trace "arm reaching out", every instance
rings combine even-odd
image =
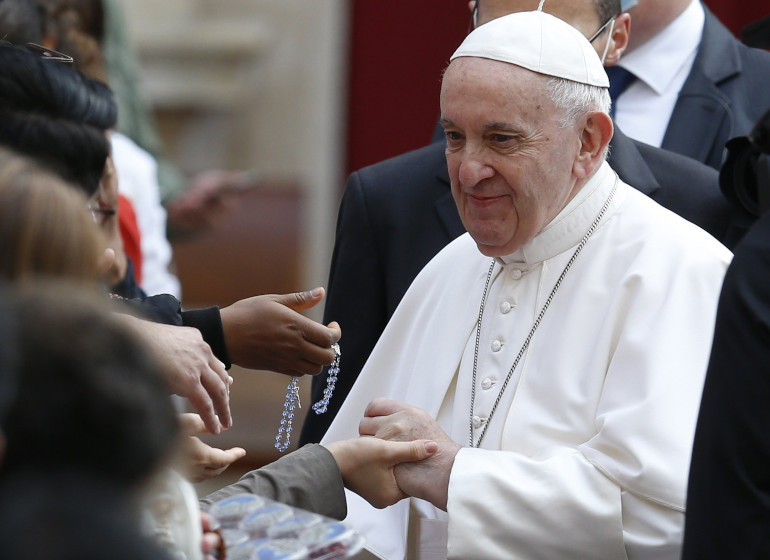
[[[315,375],[321,372],[323,366],[331,363],[335,355],[331,345],[340,339],[341,330],[335,321],[325,326],[302,315],[299,311],[312,308],[322,300],[325,293],[322,287],[309,291],[280,295],[261,295],[240,300],[220,311],[227,346],[232,362],[242,367],[253,369],[263,369],[294,376]]]
[[[332,454],[337,462],[345,486],[358,494],[371,503],[374,507],[383,508],[395,503],[408,496],[398,486],[394,472],[398,464],[422,461],[433,455],[439,446],[433,441],[421,440],[406,442],[389,442],[378,438],[362,437],[324,445]]]

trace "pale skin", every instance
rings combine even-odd
[[[232,380],[221,361],[217,359],[197,329],[186,327],[156,323],[140,319],[127,315],[121,315],[122,319],[133,328],[146,342],[147,347],[153,352],[166,376],[170,391],[187,398],[198,413],[210,433],[217,434],[231,426],[232,422],[229,405],[229,387]]]
[[[180,428],[184,437],[181,448],[181,457],[178,463],[180,470],[185,477],[192,482],[198,482],[218,476],[224,472],[231,464],[245,456],[246,452],[243,448],[235,447],[225,450],[212,447],[200,440],[196,435],[209,433],[203,421],[199,415],[192,413],[180,414]]]
[[[596,111],[586,113],[572,129],[562,128],[556,119],[562,112],[545,96],[545,77],[517,66],[493,60],[463,57],[453,61],[445,72],[441,94],[441,122],[447,137],[447,161],[453,195],[463,224],[476,242],[481,253],[488,256],[500,256],[513,253],[530,240],[550,222],[584,185],[603,160],[613,127],[609,115]]]
[[[602,164],[613,129],[612,120],[604,112],[590,111],[579,117],[574,126],[566,128],[559,125],[560,110],[547,97],[545,91],[546,77],[514,65],[486,59],[463,57],[452,61],[444,75],[441,96],[441,121],[447,136],[447,160],[453,195],[464,225],[485,256],[501,256],[513,253],[530,240],[564,208]],[[427,412],[416,407],[387,399],[377,399],[369,405],[359,426],[359,434],[398,441],[427,437],[437,442],[438,452],[425,462],[401,464],[394,469],[396,480],[403,493],[424,499],[443,510],[447,509],[449,481],[455,458],[460,448]]]
[[[387,438],[363,437],[330,443],[324,445],[333,456],[339,468],[345,487],[360,495],[376,508],[383,508],[395,503],[411,494],[397,484],[396,471],[401,464],[417,464],[435,455],[440,450],[437,442],[425,439],[424,435],[419,437],[403,438],[389,438],[395,441],[386,441]]]

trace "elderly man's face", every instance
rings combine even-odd
[[[446,154],[453,195],[462,221],[484,255],[500,256],[512,253],[530,240],[557,215],[577,191],[573,169],[582,141],[575,128],[562,128],[557,121],[563,113],[545,96],[546,77],[511,64],[479,58],[463,57],[452,62],[444,75],[441,93],[441,119],[447,138]]]

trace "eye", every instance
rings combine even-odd
[[[495,143],[500,144],[505,144],[516,140],[516,136],[505,134],[495,133],[490,135],[490,140]]]
[[[458,132],[457,131],[447,130],[446,132],[445,130],[445,135],[448,142],[454,142],[458,141],[462,139],[462,135]]]

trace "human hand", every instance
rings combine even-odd
[[[209,514],[201,511],[200,513],[201,517],[202,535],[201,549],[204,554],[204,560],[216,560],[219,558],[224,558],[224,545],[222,537],[216,530],[217,524]]]
[[[170,390],[174,393],[187,398],[192,406],[200,415],[207,429],[213,434],[218,434],[232,425],[229,403],[229,387],[232,379],[228,374],[223,363],[216,357],[197,329],[189,327],[162,324],[135,318],[129,315],[122,315],[147,342],[147,346],[153,351],[165,374]]]
[[[362,437],[326,444],[324,445],[333,455],[339,467],[345,486],[360,495],[376,508],[384,508],[408,496],[399,488],[394,475],[394,467],[405,462],[421,461],[433,455],[438,447],[435,442],[424,440],[405,442],[395,442],[369,437]]]
[[[179,468],[186,478],[192,482],[198,482],[218,476],[228,468],[233,462],[244,457],[247,451],[239,447],[235,447],[225,450],[212,447],[200,440],[196,435],[208,432],[204,423],[199,415],[192,413],[182,413],[180,417],[180,425],[182,433],[185,437],[182,444],[181,457]]]
[[[200,173],[191,179],[186,190],[173,198],[166,204],[167,214],[167,222],[173,231],[181,233],[190,233],[196,231],[203,231],[215,225],[233,204],[236,195],[259,185],[256,175],[249,171],[235,171],[213,170]]]
[[[315,375],[321,372],[323,366],[331,363],[336,355],[331,345],[340,339],[341,333],[339,325],[335,322],[325,326],[302,315],[299,311],[312,308],[323,299],[325,292],[322,287],[313,290],[282,295],[262,295],[240,300],[220,311],[226,344],[232,362],[242,367],[253,369],[263,369],[294,376]]]
[[[363,436],[369,436],[396,441],[411,441],[424,438],[434,441],[437,445],[437,450],[431,457],[422,462],[402,463],[394,468],[395,479],[399,487],[405,494],[427,500],[440,509],[446,510],[449,479],[454,460],[461,447],[448,436],[428,413],[417,407],[389,399],[380,398],[372,401],[367,407],[364,418],[359,425],[359,433]]]

